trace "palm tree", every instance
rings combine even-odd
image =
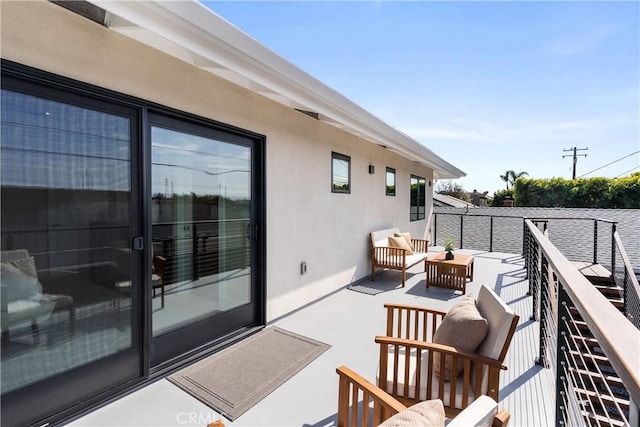
[[[508,190],[510,185],[513,186],[516,180],[521,177],[524,176],[528,176],[528,173],[524,171],[520,172],[517,173],[512,170],[507,170],[504,175],[500,175],[501,180],[505,181],[506,185],[506,189]]]
[[[511,175],[515,172],[512,170],[507,170],[504,175],[500,175],[501,180],[503,180],[506,184],[506,188],[508,191],[509,187],[509,182]]]

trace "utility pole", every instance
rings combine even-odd
[[[563,155],[563,158],[569,157],[573,157],[573,168],[572,179],[575,180],[576,178],[576,170],[577,158],[578,156],[587,157],[587,154],[577,154],[577,151],[587,151],[589,147],[578,149],[574,146],[573,148],[567,149],[563,149],[563,152],[571,152],[572,150],[573,154],[571,155]]]

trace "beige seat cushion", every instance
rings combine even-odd
[[[493,423],[493,420],[498,411],[498,404],[491,398],[485,395],[481,395],[472,403],[447,424],[447,427],[491,427]]]
[[[8,301],[12,301],[31,298],[42,293],[42,286],[38,280],[34,261],[33,257],[24,258],[0,263],[0,283],[6,290],[6,297]]]
[[[411,266],[425,259],[425,254],[421,253],[413,253],[415,254],[406,256],[406,266]]]
[[[412,255],[415,253],[414,252],[410,245],[409,245],[404,237],[402,237],[388,236],[389,246],[397,248],[399,248],[407,250],[407,255]]]
[[[410,246],[411,250],[415,252],[415,248],[412,243],[410,233],[408,232],[396,232],[395,234],[394,232],[394,237],[403,237],[406,241],[409,246]]]
[[[370,233],[371,244],[376,247],[384,247],[388,246],[388,237],[393,236],[396,232],[400,232],[398,228],[391,228],[375,231]]]
[[[406,409],[391,417],[381,424],[380,427],[414,427],[418,426],[431,427],[444,427],[445,423],[445,414],[443,404],[441,400],[428,400],[414,405]]]
[[[450,346],[465,352],[473,353],[484,340],[488,331],[488,324],[486,319],[481,315],[476,306],[475,300],[470,296],[464,296],[462,300],[451,308],[447,313],[434,335],[433,342]],[[445,358],[444,378],[448,381],[452,378],[452,363],[450,358]],[[440,354],[434,355],[434,369],[439,375],[440,369]],[[453,372],[454,377],[463,370],[463,362],[459,361]]]
[[[476,305],[481,315],[488,320],[488,332],[486,337],[478,347],[475,353],[494,359],[500,359],[510,332],[511,325],[516,315],[510,307],[490,288],[483,284],[479,290]],[[481,390],[486,390],[488,383],[488,369],[484,366],[482,376],[482,386]],[[472,375],[472,383],[475,388],[475,383],[476,375]]]
[[[5,313],[5,317],[8,324],[3,323],[1,327],[2,331],[7,331],[9,328],[9,324],[13,324],[19,322],[38,318],[47,317],[52,313],[55,305],[51,300],[28,299],[26,300],[20,300],[12,301],[7,304],[7,313]]]
[[[439,390],[440,382],[434,371],[432,374],[431,394],[427,394],[428,380],[428,351],[423,351],[421,356],[420,381],[420,388],[416,394],[417,374],[417,358],[415,352],[408,357],[409,369],[409,381],[407,395],[408,398],[421,400],[422,401],[437,398],[442,399],[445,406],[461,409],[463,400],[463,376],[461,375],[456,379],[455,396],[451,394],[452,382],[446,381],[443,385],[443,394],[439,396]],[[397,382],[398,386],[396,396],[404,397],[405,380],[404,371],[407,358],[402,350],[398,356],[398,375]],[[389,393],[393,392],[394,377],[393,379],[394,351],[390,346],[388,356],[386,390],[383,384],[382,388]],[[468,391],[468,403],[472,402],[475,396],[471,387]],[[378,369],[377,376],[378,384],[380,384],[380,372]]]

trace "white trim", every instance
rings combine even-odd
[[[243,87],[290,107],[317,112],[321,119],[426,166],[434,170],[434,179],[460,178],[466,174],[437,155],[420,143],[385,123],[370,113],[284,59],[195,0],[183,1],[134,1],[90,0],[95,5],[107,11],[106,25],[114,30]]]

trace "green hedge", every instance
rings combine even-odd
[[[640,208],[640,173],[636,173],[628,177],[618,178],[581,178],[574,180],[567,180],[562,178],[542,179],[536,179],[520,178],[515,182],[513,190],[515,206],[556,207],[610,208]]]

